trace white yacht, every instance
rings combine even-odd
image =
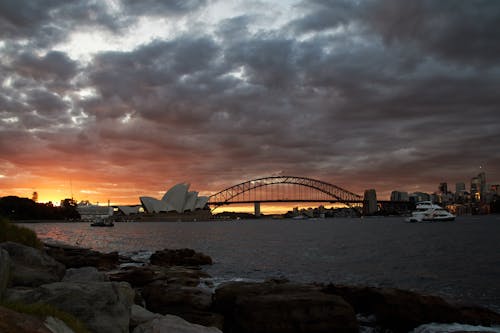
[[[441,221],[453,221],[456,216],[450,213],[440,206],[435,204],[430,201],[417,202],[415,211],[413,211],[411,216],[405,220],[408,222],[422,222],[426,221],[430,222]]]

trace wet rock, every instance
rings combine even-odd
[[[358,328],[355,313],[351,306],[338,296],[325,294],[318,287],[291,283],[277,283],[269,280],[269,282],[259,283],[238,282],[225,284],[218,288],[215,293],[215,310],[223,314],[225,322],[223,332],[228,333],[248,333],[252,332],[267,333],[292,333],[297,332],[320,333],[341,332],[358,333]]]
[[[48,329],[42,320],[36,317],[29,315],[16,312],[6,308],[0,306],[0,332],[5,333],[54,333]]]
[[[88,249],[57,243],[44,243],[45,247],[46,253],[58,261],[64,264],[68,268],[77,268],[90,266],[95,267],[99,270],[110,270],[116,268],[119,263],[119,256],[117,252],[106,253],[102,253]]]
[[[104,273],[99,271],[94,267],[82,267],[80,268],[73,268],[67,269],[62,281],[65,282],[104,282],[109,281],[108,276]]]
[[[106,282],[56,282],[58,283],[46,284],[31,290],[8,290],[7,297],[9,301],[20,301],[26,303],[33,303],[40,302],[50,304],[60,309],[73,315],[81,321],[90,331],[98,333],[102,332],[117,333],[123,333],[129,331],[130,309],[134,296],[134,292],[128,283]]]
[[[212,258],[202,253],[197,252],[191,249],[174,249],[173,250],[167,249],[157,251],[151,255],[150,260],[151,264],[155,265],[164,266],[189,266],[208,265],[212,265]]]
[[[6,250],[9,255],[11,263],[11,280],[10,282],[12,286],[38,286],[47,283],[61,281],[61,280],[65,273],[65,266],[40,250],[14,242],[5,242],[0,244],[0,248]]]
[[[0,301],[2,298],[4,293],[6,288],[7,288],[10,276],[10,258],[8,252],[2,249],[0,249]]]
[[[200,282],[200,278],[206,278],[210,277],[208,274],[198,269],[189,268],[177,266],[164,267],[153,265],[147,266],[131,266],[122,268],[118,271],[109,273],[108,275],[111,281],[123,281],[128,282],[135,287],[141,287],[157,280],[165,280],[170,283],[175,284],[189,286],[197,286]]]
[[[221,316],[210,311],[212,303],[212,292],[206,288],[189,286],[170,283],[164,280],[158,280],[146,286],[142,289],[142,293],[147,309],[156,313],[165,314],[174,314],[194,323],[213,326],[222,326],[223,319]]]
[[[462,307],[449,304],[441,298],[436,296],[424,295],[409,291],[389,288],[358,287],[329,285],[323,291],[341,296],[349,303],[353,306],[356,312],[366,314],[371,314],[375,316],[377,326],[396,332],[408,332],[416,327],[424,324],[433,322],[440,323],[460,323],[476,325],[484,325],[489,326],[493,324],[500,324],[500,315],[490,310],[477,307]]]
[[[188,333],[222,333],[220,330],[214,327],[206,327],[196,324],[190,323],[183,319],[172,315],[166,315],[166,316],[159,318],[153,320],[138,326],[133,330],[133,333],[146,333],[165,332]]]
[[[146,266],[130,266],[122,268],[119,271],[115,271],[108,274],[109,279],[112,281],[122,281],[130,283],[134,287],[141,287],[154,281],[161,277],[161,271],[160,267]]]

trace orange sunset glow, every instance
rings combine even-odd
[[[138,204],[140,196],[159,197],[177,183],[185,182],[202,195],[210,195],[233,185],[261,177],[283,175],[308,177],[334,184],[360,195],[367,189],[375,189],[379,198],[388,200],[391,190],[434,193],[441,182],[466,184],[469,191],[471,177],[485,171],[488,185],[500,183],[499,66],[493,46],[498,44],[497,19],[476,20],[463,4],[455,14],[464,19],[446,19],[447,8],[439,2],[414,4],[412,8],[429,19],[415,24],[398,16],[411,10],[398,2],[368,1],[338,9],[334,2],[284,1],[275,3],[263,1],[248,7],[242,3],[195,1],[181,6],[176,2],[155,2],[152,10],[147,3],[135,4],[124,1],[103,1],[90,6],[65,3],[22,2],[0,11],[0,196],[29,197],[37,191],[39,202],[58,202],[65,198],[115,204]],[[455,26],[462,22],[475,22],[469,27]],[[475,43],[463,42],[461,32]]]

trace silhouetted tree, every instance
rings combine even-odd
[[[80,214],[78,212],[76,208],[77,206],[77,202],[72,198],[67,198],[61,201],[61,205],[62,215],[63,215],[65,219],[78,219],[80,218]]]
[[[55,220],[64,219],[79,219],[80,215],[76,209],[76,202],[71,199],[67,199],[63,200],[61,207],[54,207],[52,203],[37,203],[30,199],[26,198],[22,198],[15,196],[8,196],[0,198],[0,216],[6,217],[12,220],[46,220],[51,219]]]

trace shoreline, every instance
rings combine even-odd
[[[0,247],[2,256],[8,251],[13,263],[13,278],[8,289],[1,291],[7,299],[27,302],[38,301],[56,302],[54,306],[64,304],[64,309],[90,327],[91,332],[150,332],[136,329],[157,325],[170,325],[172,320],[188,320],[182,325],[197,325],[208,332],[246,333],[253,332],[286,333],[297,332],[338,332],[355,333],[370,330],[390,330],[396,333],[405,332],[430,323],[455,323],[500,329],[500,314],[483,307],[450,303],[436,296],[401,289],[346,285],[292,282],[286,279],[272,279],[259,282],[235,281],[215,285],[213,279],[203,268],[213,264],[212,258],[202,253],[190,249],[164,250],[156,251],[146,260],[141,262],[128,257],[120,256],[117,252],[103,253],[62,243],[44,242],[44,251],[36,251],[14,243],[2,243]],[[110,326],[109,317],[105,323],[100,319],[103,311],[115,313]],[[98,308],[89,316],[89,308],[102,303],[114,309]],[[97,301],[111,292],[115,301]],[[33,271],[23,274],[23,268],[27,263]],[[142,319],[138,319],[137,311],[143,314]],[[299,331],[294,323],[301,323]]]
[[[247,223],[228,222],[221,224],[164,223],[132,224],[122,225],[117,223],[116,227],[103,230],[88,227],[86,223],[68,224],[32,224],[29,228],[36,230],[43,237],[47,236],[81,246],[89,247],[103,252],[121,251],[127,254],[139,250],[155,251],[167,247],[175,248],[185,246],[213,254],[217,264],[205,269],[220,281],[228,281],[238,278],[261,280],[276,277],[283,277],[303,283],[324,283],[337,282],[356,285],[393,287],[438,295],[448,300],[479,304],[497,311],[500,307],[499,291],[493,280],[499,267],[491,266],[493,256],[487,254],[484,250],[497,248],[492,236],[483,237],[484,230],[490,230],[488,236],[499,230],[495,225],[497,220],[489,218],[481,221],[494,223],[475,223],[473,219],[454,224],[411,225],[388,219],[385,223],[352,223],[348,220],[340,221],[319,221],[315,223],[297,223],[267,220]],[[449,231],[455,230],[464,236],[459,243],[467,242],[477,255],[486,254],[477,264],[462,265],[458,260],[464,250],[440,238]],[[419,246],[418,237],[411,237],[418,242],[409,242],[411,249],[403,242],[388,244],[388,250],[378,246],[374,255],[363,249],[378,245],[379,240],[397,239],[388,233],[373,237],[367,234],[396,228],[396,235],[418,236],[425,232],[425,249]],[[248,237],[244,235],[247,231],[254,232],[261,247],[253,248],[250,243],[242,243],[242,248],[230,252],[232,242],[230,236],[246,242]],[[289,247],[285,240],[280,241],[276,232],[291,230],[285,234],[300,242],[301,246]],[[342,231],[342,237],[322,237],[318,230]],[[368,241],[359,242],[348,235],[361,230]],[[219,239],[220,232],[229,232],[218,246],[205,241]],[[316,237],[323,241],[320,249],[307,240]],[[134,237],[135,231],[144,232],[144,236]],[[339,245],[323,243],[330,238]],[[411,262],[406,259],[410,254],[417,255]],[[307,254],[303,255],[296,248],[305,248]],[[426,248],[436,254],[428,258]],[[308,237],[297,235],[302,230]],[[375,258],[381,258],[381,263],[374,262]],[[469,268],[478,267],[477,273]],[[399,255],[393,250],[403,250]],[[256,258],[247,257],[251,252]],[[471,238],[471,234],[481,236]],[[463,258],[471,258],[475,256],[469,255]]]

